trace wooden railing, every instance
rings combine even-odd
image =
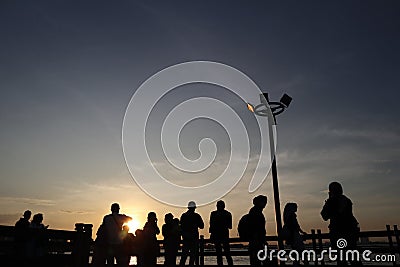
[[[81,267],[89,266],[90,258],[93,250],[92,229],[92,224],[75,224],[75,231],[55,230],[49,229],[45,231],[45,237],[47,241],[47,253],[44,259],[48,266]],[[377,238],[381,240],[379,244],[372,242],[362,242],[358,245],[360,249],[368,249],[376,253],[380,253],[396,255],[398,265],[400,252],[400,240],[397,225],[391,227],[387,225],[386,230],[378,231],[364,231],[360,233],[360,238]],[[16,266],[17,259],[14,249],[15,248],[14,235],[14,226],[0,226],[0,261],[3,266]],[[311,233],[303,236],[308,249],[312,249],[318,254],[329,246],[329,234],[320,232],[322,230],[312,230]],[[212,242],[208,239],[200,237],[199,259],[200,265],[204,266],[206,262],[206,257],[215,257],[216,255]],[[247,242],[243,242],[240,238],[230,238],[231,254],[233,257],[240,256],[248,256],[247,246]],[[277,240],[277,236],[266,236],[267,241],[270,249],[276,249]],[[325,265],[325,261],[316,261],[311,264],[318,265]],[[163,242],[161,239],[159,242],[162,247]],[[34,230],[30,230],[33,235]],[[163,258],[163,253],[159,256]],[[396,263],[391,264],[396,265]]]
[[[367,249],[375,253],[390,255],[394,255],[397,260],[396,262],[374,263],[370,262],[369,265],[375,266],[387,265],[400,266],[400,244],[399,231],[397,225],[393,225],[392,229],[390,225],[386,225],[386,230],[376,231],[361,231],[359,236],[361,241],[357,246],[358,250],[362,251]],[[319,228],[318,230],[312,229],[310,234],[303,235],[303,238],[306,245],[306,249],[311,249],[316,252],[316,260],[310,264],[323,266],[327,263],[326,260],[319,260],[322,251],[327,250],[330,246],[329,233],[323,233]],[[215,250],[212,249],[213,247],[211,240],[201,237],[200,242],[200,263],[204,263],[207,256],[216,256]],[[266,239],[267,240],[269,249],[273,249],[277,250],[278,236],[267,236]],[[229,241],[232,246],[242,244],[244,249],[248,243],[242,241],[240,238],[230,238]],[[231,254],[233,256],[248,256],[248,252],[246,249],[236,250],[232,249]],[[285,245],[285,250],[289,251],[290,247]],[[374,241],[369,241],[364,239],[377,239]]]
[[[88,266],[89,259],[91,248],[93,241],[91,237],[92,235],[92,224],[87,224],[77,223],[75,226],[75,231],[58,230],[50,229],[43,230],[31,229],[27,232],[27,238],[34,236],[39,237],[47,242],[44,244],[46,253],[42,260],[45,266],[53,266],[66,267],[73,266],[79,267]],[[14,242],[15,230],[14,226],[0,226],[0,258],[1,266],[22,266],[20,256],[16,250],[16,243]],[[33,260],[28,262],[33,262]]]

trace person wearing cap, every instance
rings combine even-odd
[[[120,207],[118,203],[113,203],[111,206],[111,214],[104,216],[103,221],[103,225],[105,228],[107,239],[107,264],[113,266],[115,257],[118,266],[123,266],[126,262],[123,247],[123,241],[122,228],[123,224],[133,219],[132,218],[123,214],[119,214]]]
[[[257,195],[253,200],[253,206],[249,212],[249,226],[251,230],[250,233],[249,243],[250,265],[253,266],[261,266],[261,262],[257,256],[258,251],[263,250],[266,242],[266,222],[265,218],[263,214],[263,210],[267,204],[267,196],[263,195]]]
[[[194,264],[199,265],[198,253],[199,247],[199,229],[204,229],[204,224],[203,220],[199,214],[195,212],[196,204],[193,200],[188,203],[188,210],[182,214],[180,220],[182,233],[183,241],[182,255],[180,261],[180,266],[185,266],[185,263],[188,256],[190,256],[189,262],[189,266],[194,266]]]
[[[225,201],[219,200],[216,206],[217,210],[211,212],[210,219],[210,226],[209,231],[211,235],[210,236],[211,241],[215,244],[215,247],[217,255],[217,262],[218,266],[223,266],[222,251],[222,246],[227,260],[228,266],[233,266],[233,262],[230,251],[229,242],[229,230],[232,229],[232,216],[230,212],[225,209]]]
[[[23,215],[23,217],[18,220],[15,225],[15,245],[16,255],[18,255],[18,260],[22,261],[26,260],[27,255],[28,251],[28,247],[27,247],[29,239],[29,230],[30,224],[29,219],[31,218],[31,214],[32,214],[30,210],[26,210]]]
[[[352,210],[352,206],[353,204],[351,200],[343,194],[343,190],[342,185],[338,182],[331,182],[328,187],[329,191],[328,194],[329,196],[325,203],[321,212],[321,216],[325,221],[329,220],[330,222],[329,226],[330,238],[331,243],[334,248],[338,248],[337,245],[337,241],[340,239],[345,239],[347,243],[346,250],[352,250],[356,249],[356,245],[358,238],[359,231],[360,231],[358,222],[354,216]],[[348,264],[343,261],[338,261],[338,266],[345,266]],[[351,262],[352,265],[361,265],[360,262]]]

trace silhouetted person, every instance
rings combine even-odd
[[[122,231],[123,245],[123,251],[124,255],[122,260],[124,266],[129,266],[130,259],[133,251],[135,239],[135,236],[131,233],[129,233],[129,226],[127,225],[123,225]]]
[[[123,245],[123,241],[122,228],[123,224],[131,220],[132,218],[123,214],[119,214],[120,207],[118,203],[113,203],[111,206],[111,214],[106,215],[103,219],[103,223],[106,235],[107,241],[107,265],[114,265],[114,258],[115,258],[118,266],[125,266],[126,261],[126,257],[124,254]]]
[[[189,262],[189,266],[194,266],[194,264],[199,265],[198,252],[199,254],[199,229],[204,229],[204,223],[200,215],[195,212],[196,204],[193,200],[188,203],[188,211],[182,214],[180,220],[182,232],[183,242],[182,255],[180,261],[180,266],[184,266],[188,255],[190,256]]]
[[[179,224],[179,219],[173,217],[171,213],[166,214],[164,219],[165,223],[162,227],[162,235],[164,236],[164,240],[165,260],[164,265],[167,267],[176,267],[176,260],[181,238],[181,232]]]
[[[250,266],[261,266],[262,262],[258,259],[257,255],[258,251],[263,249],[266,242],[266,222],[265,218],[263,214],[263,210],[267,204],[267,197],[263,195],[259,195],[253,199],[253,206],[250,210],[248,219],[250,228],[249,235],[250,233],[249,242]]]
[[[30,231],[29,233],[29,228],[30,224],[29,220],[31,217],[31,212],[30,210],[26,210],[23,215],[23,217],[18,220],[15,225],[15,254],[16,252],[17,259],[21,264],[25,262],[28,255],[28,246]]]
[[[135,232],[135,245],[137,262],[137,266],[140,267],[144,267],[143,256],[145,249],[145,240],[142,229],[137,229]]]
[[[298,251],[300,256],[305,247],[304,246],[304,245],[302,236],[299,234],[307,234],[301,228],[298,222],[296,213],[298,208],[298,207],[296,203],[287,203],[285,206],[283,214],[284,225],[283,227],[286,232],[286,242],[290,245],[292,249]],[[298,266],[298,261],[293,264]],[[305,264],[308,264],[308,261],[304,261]]]
[[[343,194],[343,189],[340,183],[336,182],[329,183],[329,197],[326,201],[321,212],[321,216],[325,221],[330,220],[329,228],[330,234],[331,246],[338,250],[337,243],[338,239],[342,238],[347,241],[347,246],[342,250],[352,250],[356,249],[356,245],[358,238],[359,229],[358,222],[354,216],[352,210],[352,201]],[[348,262],[344,261],[338,261],[338,266],[346,266]],[[353,261],[350,263],[353,265],[361,265],[361,262]]]
[[[107,260],[107,255],[108,243],[106,230],[104,224],[101,224],[96,233],[96,238],[94,244],[93,250],[92,265],[94,267],[104,267]]]
[[[142,255],[143,259],[143,263],[145,267],[155,267],[157,263],[157,257],[159,253],[159,245],[157,241],[157,236],[160,232],[160,231],[157,225],[158,220],[155,212],[149,212],[147,217],[147,221],[144,226],[142,234],[144,242],[144,250]]]
[[[210,237],[212,242],[214,243],[217,255],[217,262],[218,266],[223,266],[222,251],[222,246],[227,260],[228,266],[233,266],[233,262],[230,251],[229,240],[229,229],[232,229],[232,216],[230,212],[225,209],[225,202],[221,200],[217,202],[217,210],[211,212],[210,219],[210,226],[209,231],[211,235]]]
[[[31,229],[31,239],[29,243],[29,246],[28,253],[32,260],[37,263],[40,262],[45,255],[45,250],[47,243],[47,237],[45,231],[49,226],[48,225],[46,226],[42,223],[44,218],[43,219],[43,214],[39,213],[34,215],[30,224],[29,227]]]

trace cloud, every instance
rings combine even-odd
[[[22,213],[12,213],[8,214],[0,214],[0,224],[11,224],[16,222],[21,215],[22,217]]]
[[[83,183],[83,184],[87,189],[88,190],[99,191],[97,190],[106,191],[116,191],[130,189],[136,189],[136,187],[133,183],[131,184],[116,184],[115,182],[111,181],[102,181],[104,182],[94,183]]]
[[[93,211],[88,211],[82,210],[84,211],[76,210],[61,210],[58,212],[63,213],[77,215],[84,215],[91,214],[95,214],[95,212]]]
[[[363,140],[379,144],[397,143],[400,142],[400,136],[396,129],[378,129],[374,128],[372,129],[368,128],[364,129],[344,128],[340,128],[324,127],[319,130],[317,134],[324,136],[336,138],[340,138],[342,140],[350,139],[351,140]]]
[[[55,206],[56,204],[56,202],[52,200],[42,199],[32,198],[14,197],[0,197],[0,201],[6,203],[19,203],[32,205],[41,206]]]

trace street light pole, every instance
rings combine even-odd
[[[281,236],[282,226],[282,222],[280,202],[279,190],[276,159],[275,150],[275,138],[274,130],[273,126],[276,126],[276,116],[284,111],[289,105],[292,99],[291,97],[286,94],[285,93],[279,102],[270,102],[268,98],[268,93],[263,93],[265,94],[260,94],[260,102],[262,103],[254,107],[254,106],[248,103],[248,109],[253,112],[257,115],[262,116],[267,116],[269,120],[269,130],[270,148],[272,159],[272,167],[271,165],[274,200],[275,212],[276,225],[278,238],[278,249],[280,250],[284,249],[283,242]],[[272,112],[267,112],[269,108]]]
[[[279,250],[284,249],[283,241],[281,237],[282,227],[281,211],[279,191],[278,181],[277,170],[276,157],[275,155],[272,164],[271,170],[272,172],[272,178],[273,186],[274,200],[275,210],[276,224],[278,239],[278,248]]]

